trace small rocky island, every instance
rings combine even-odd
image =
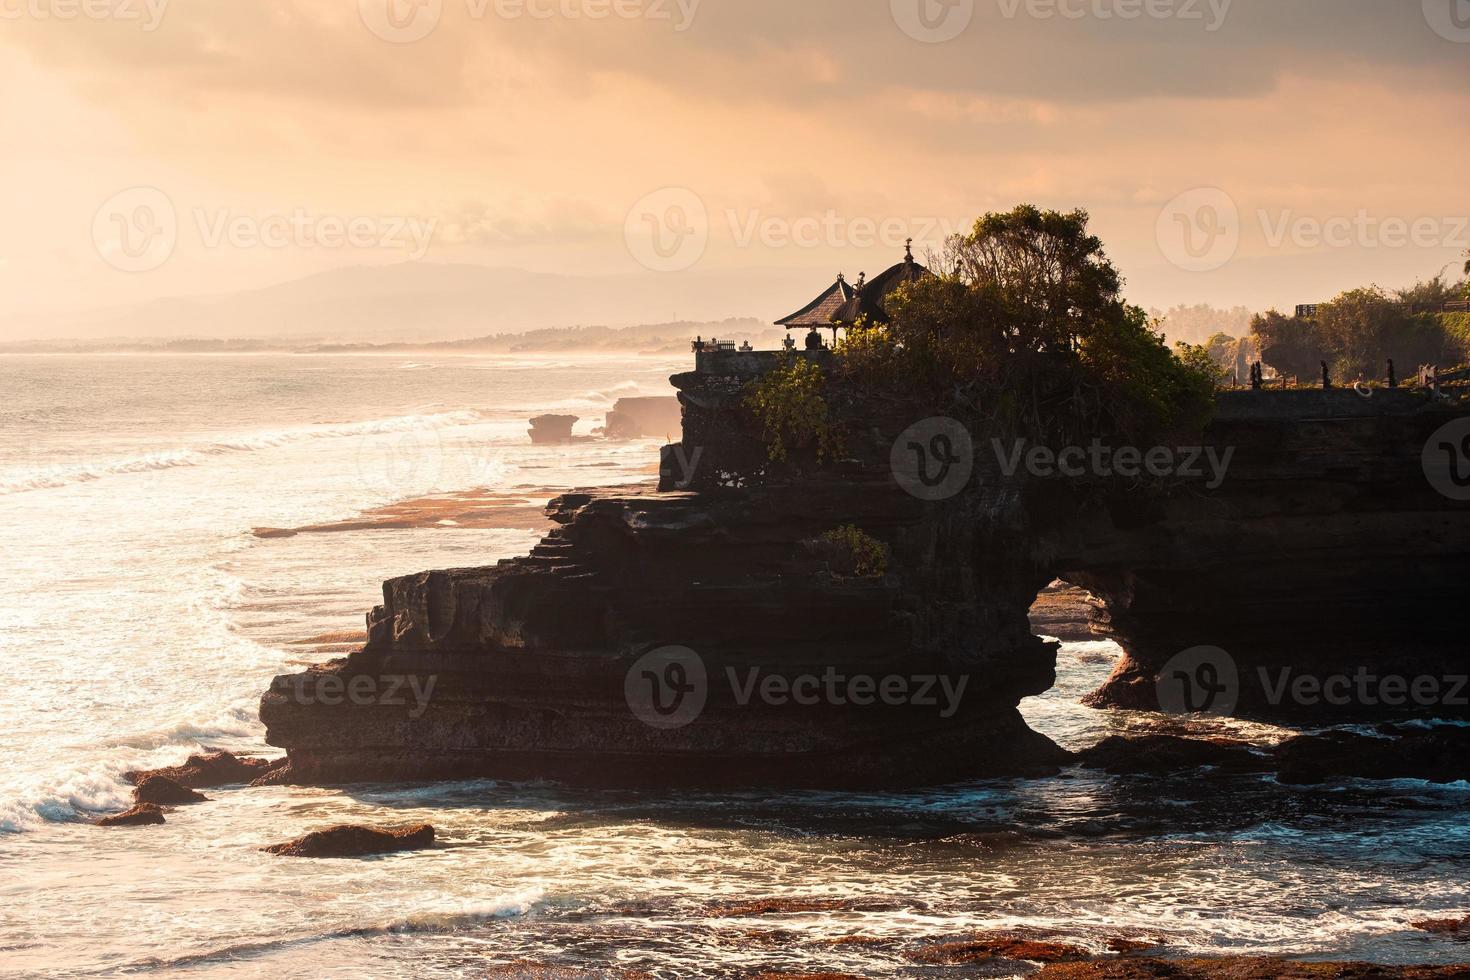
[[[942,311],[964,307],[964,329],[991,316],[991,293],[924,269],[911,256],[872,281],[839,282],[782,324],[809,330],[804,347],[771,352],[697,348],[692,371],[673,377],[682,410],[682,440],[663,449],[659,489],[568,492],[548,505],[556,527],[529,555],[486,567],[421,572],[385,583],[383,604],[368,614],[368,643],[345,659],[275,679],[260,706],[270,741],[290,756],[270,782],[326,783],[478,777],[543,778],[581,784],[915,786],[975,777],[1053,774],[1071,755],[1025,725],[1016,705],[1054,685],[1056,645],[1033,634],[1027,614],[1039,593],[1057,578],[1087,589],[1102,609],[1097,628],[1117,639],[1128,655],[1092,703],[1102,707],[1211,711],[1218,693],[1232,714],[1272,719],[1344,720],[1342,706],[1281,695],[1279,671],[1445,677],[1464,672],[1460,596],[1470,551],[1470,505],[1445,495],[1426,474],[1426,446],[1470,411],[1453,397],[1430,390],[1310,390],[1205,392],[1206,420],[1192,430],[1173,416],[1151,430],[1136,422],[1156,405],[1129,384],[1172,385],[1185,405],[1194,382],[1117,298],[1099,258],[1087,256],[1102,303],[1078,298],[1056,334],[1041,315],[1027,341],[1010,304],[975,347],[1005,345],[1004,367],[960,386],[926,359],[924,383],[883,383],[946,329]],[[1470,715],[1445,697],[1436,705],[1353,702],[1353,716]],[[1123,353],[1109,363],[1074,332],[1090,316]],[[1173,675],[1211,695],[1207,703],[1161,704]],[[1102,448],[1137,448],[1133,464],[1099,465]],[[327,706],[309,693],[324,686],[364,693]],[[1228,652],[1225,666],[1178,656],[1202,648]],[[849,336],[835,352],[816,331],[837,325]]]

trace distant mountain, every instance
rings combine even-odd
[[[405,263],[382,267],[348,267],[257,290],[229,294],[161,299],[136,306],[46,317],[14,317],[0,324],[0,334],[14,340],[108,339],[284,340],[296,343],[433,341],[583,324],[618,326],[664,321],[717,321],[733,316],[757,316],[764,324],[801,306],[826,285],[824,277],[799,268],[602,276],[537,273],[519,269],[461,264]]]

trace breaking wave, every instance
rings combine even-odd
[[[0,476],[0,496],[17,493],[62,487],[121,475],[202,465],[214,458],[228,454],[261,451],[318,439],[342,438],[473,424],[482,418],[481,413],[467,410],[424,415],[412,415],[344,424],[309,426],[260,432],[223,439],[205,444],[116,459],[55,466],[40,467]]]
[[[128,965],[124,971],[153,970],[173,970],[256,956],[326,941],[398,934],[447,933],[482,925],[494,921],[520,917],[529,913],[545,892],[541,889],[529,889],[477,903],[465,903],[456,907],[426,910],[377,924],[347,927],[316,933],[244,943],[174,958],[151,957]]]

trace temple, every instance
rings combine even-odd
[[[835,345],[838,329],[849,329],[860,322],[868,324],[886,323],[889,318],[884,304],[893,291],[902,284],[930,274],[929,270],[913,259],[911,238],[906,244],[904,259],[870,281],[861,272],[857,284],[849,284],[840,272],[833,284],[803,308],[775,322],[789,331],[795,328],[807,328],[806,349],[820,349],[823,345],[819,331],[831,328]],[[794,343],[788,336],[787,349],[794,347]]]

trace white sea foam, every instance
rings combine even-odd
[[[55,488],[128,474],[200,465],[225,454],[262,451],[317,439],[333,439],[442,428],[472,424],[481,420],[480,412],[466,410],[423,415],[408,415],[353,423],[307,426],[243,434],[189,447],[170,449],[127,457],[27,469],[0,475],[0,495]]]

